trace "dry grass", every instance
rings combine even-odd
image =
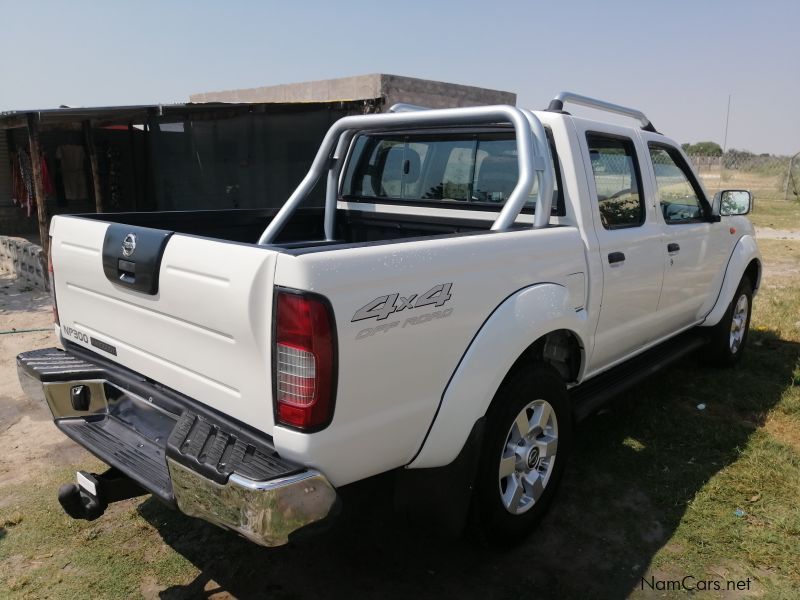
[[[754,193],[755,201],[754,209],[750,216],[755,226],[770,227],[780,229],[800,229],[800,202],[790,196],[789,201],[785,199],[783,175],[766,175],[751,171],[727,170],[721,172],[717,169],[709,169],[705,168],[700,170],[700,176],[709,194],[713,195],[718,191],[726,189],[747,189]]]
[[[555,598],[650,596],[642,587],[642,578],[679,579],[685,575],[716,580],[752,578],[753,586],[745,595],[787,599],[800,597],[800,277],[800,241],[770,240],[760,243],[767,267],[760,295],[756,299],[749,347],[738,369],[712,370],[691,357],[619,398],[606,412],[582,423],[563,489],[551,513],[526,543],[509,553],[483,547],[471,540],[451,541],[414,528],[391,511],[391,494],[379,480],[345,491],[345,513],[332,531],[289,548],[265,550],[214,527],[167,510],[151,499],[117,503],[102,519],[90,523],[70,520],[59,509],[54,495],[59,484],[72,478],[72,469],[47,456],[25,465],[29,475],[23,483],[0,487],[0,587],[3,597],[15,598],[240,597],[298,598],[303,597],[405,598],[410,597],[529,597],[534,593]],[[74,467],[100,470],[98,462],[85,459]],[[714,593],[699,593],[698,597],[729,597]]]

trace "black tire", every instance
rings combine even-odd
[[[532,369],[522,369],[506,380],[498,391],[488,412],[481,458],[476,483],[476,516],[480,534],[489,542],[500,545],[511,545],[517,543],[531,531],[545,514],[554,496],[564,471],[572,441],[572,415],[566,387],[558,373],[548,365],[538,364]],[[553,455],[553,463],[543,489],[537,499],[521,507],[522,514],[514,514],[504,505],[503,494],[509,492],[508,485],[517,485],[508,479],[501,479],[501,461],[504,452],[508,453],[510,448],[521,448],[521,454],[525,453],[525,445],[511,441],[512,426],[524,408],[534,401],[545,401],[552,409],[556,426],[557,447]],[[514,455],[523,468],[529,468],[534,451],[531,446],[527,462]],[[553,433],[552,427],[547,426],[540,436],[530,435],[538,440],[548,439],[546,432]],[[529,423],[540,413],[529,411]],[[538,479],[538,474],[532,470],[527,475]],[[542,403],[532,410],[547,409]],[[538,462],[547,458],[543,452]],[[516,473],[507,477],[517,477]]]
[[[752,284],[747,276],[744,276],[741,281],[733,298],[724,315],[718,324],[712,328],[708,350],[705,359],[707,363],[715,366],[726,367],[732,366],[740,360],[745,349],[748,338],[752,307]],[[743,297],[746,301],[746,319],[742,327],[741,340],[735,345],[732,340],[732,331],[734,319],[740,317],[740,303]]]

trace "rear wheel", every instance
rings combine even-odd
[[[709,351],[707,357],[708,363],[720,366],[732,366],[740,359],[745,347],[748,336],[752,306],[752,284],[746,275],[741,281],[727,310],[720,322],[712,330]]]
[[[542,364],[529,371],[521,371],[511,377],[500,389],[487,416],[487,426],[477,484],[478,517],[482,532],[490,541],[505,544],[517,542],[532,530],[545,513],[563,473],[572,437],[572,420],[566,388],[558,373],[549,366]]]

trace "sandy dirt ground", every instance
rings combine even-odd
[[[0,274],[0,490],[21,483],[30,475],[32,469],[18,469],[19,464],[35,465],[37,461],[60,462],[64,464],[76,464],[90,455],[61,434],[53,425],[49,411],[43,404],[29,400],[21,391],[16,374],[16,355],[23,351],[56,345],[52,328],[53,318],[49,294],[31,288],[14,280],[8,274]],[[0,506],[6,495],[0,492]]]
[[[793,241],[800,240],[800,230],[776,229],[768,227],[756,227],[756,238],[761,239],[790,240]]]

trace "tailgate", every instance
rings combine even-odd
[[[273,427],[270,357],[272,299],[276,252],[265,248],[76,217],[54,217],[51,224],[52,252],[56,297],[63,338],[80,345],[269,434]]]

